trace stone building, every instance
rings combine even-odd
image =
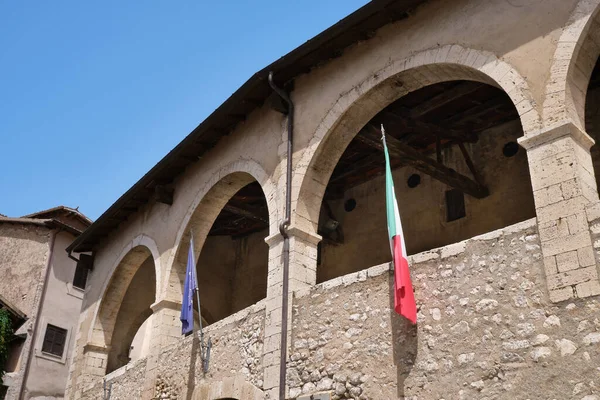
[[[115,203],[68,248],[72,253],[93,252],[93,268],[83,301],[66,395],[73,399],[111,398],[234,399],[278,399],[283,388],[288,399],[321,392],[333,399],[598,399],[600,391],[597,367],[600,363],[599,277],[600,211],[597,178],[600,156],[593,139],[599,135],[600,33],[600,0],[434,0],[373,1],[253,76]],[[386,228],[382,154],[379,127],[385,124],[419,312],[417,326],[410,325],[391,310],[390,254]],[[195,244],[205,338],[213,341],[207,371],[203,371],[197,335],[182,338],[179,315],[191,233]],[[131,343],[145,343],[134,357]]]
[[[2,384],[7,399],[46,399],[63,398],[69,370],[70,352],[73,347],[78,318],[85,287],[88,268],[69,258],[64,249],[92,222],[76,209],[60,206],[18,218],[0,216],[0,307],[8,309],[13,316],[15,336],[10,343],[10,352]]]

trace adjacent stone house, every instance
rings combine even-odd
[[[9,309],[15,320],[15,337],[11,344],[11,353],[6,368],[7,373],[3,380],[7,399],[34,399],[63,398],[68,374],[71,351],[87,277],[87,268],[77,264],[64,250],[92,222],[76,209],[62,206],[17,218],[0,216],[0,305]]]
[[[67,398],[260,399],[298,398],[321,393],[320,399],[598,399],[600,391],[597,367],[600,363],[599,279],[600,211],[597,183],[600,155],[593,141],[599,136],[600,38],[600,0],[409,0],[403,1],[375,0],[257,73],[120,198],[68,248],[69,252],[93,254],[93,267],[82,305],[67,388]],[[393,313],[389,246],[386,229],[381,124],[385,125],[419,313],[415,327]],[[197,322],[204,322],[203,343],[213,342],[209,357],[204,356],[199,334],[182,337],[179,314],[191,235],[194,241],[201,300]]]

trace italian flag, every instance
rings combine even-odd
[[[381,127],[384,152],[386,164],[386,203],[387,219],[391,250],[393,258],[394,270],[394,307],[396,312],[415,324],[417,319],[416,312],[416,305],[411,281],[407,256],[398,206],[395,194],[389,155],[386,143],[383,125]]]

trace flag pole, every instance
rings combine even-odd
[[[200,357],[201,359],[203,372],[206,372],[208,368],[208,360],[205,359],[205,353],[204,336],[203,329],[199,291],[198,277],[197,276],[195,254],[194,255],[193,243],[194,243],[192,230],[190,230],[191,239],[190,246],[192,246],[191,252],[194,257],[194,267],[192,271],[194,278],[196,297],[198,307],[199,323],[200,338],[201,346]]]

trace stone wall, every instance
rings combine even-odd
[[[209,369],[206,375],[203,375],[199,355],[199,340],[194,340],[193,336],[183,338],[173,345],[167,348],[159,355],[154,394],[156,399],[184,399],[191,395],[194,388],[205,382],[221,381],[230,378],[243,377],[243,381],[251,383],[259,389],[263,385],[263,374],[261,358],[263,349],[264,327],[264,303],[259,303],[205,328],[205,340],[212,339],[212,346]],[[107,383],[112,385],[111,400],[140,399],[146,371],[146,359],[142,358],[119,369],[106,376]],[[94,399],[101,398],[103,384],[99,382],[91,389],[83,393],[82,399]]]
[[[598,319],[600,304],[597,298],[554,304],[550,303],[546,293],[543,260],[534,219],[442,248],[409,257],[419,310],[417,326],[411,326],[392,311],[392,283],[388,263],[326,282],[294,301],[292,344],[288,373],[290,398],[322,390],[332,390],[334,399],[390,399],[394,398],[427,399],[554,399],[581,399],[588,395],[600,393],[596,368],[600,361],[600,323]]]
[[[46,265],[49,251],[49,241],[50,229],[33,225],[0,223],[0,277],[0,295],[30,318],[35,313],[34,304],[34,298],[40,282],[43,278],[42,273]]]

